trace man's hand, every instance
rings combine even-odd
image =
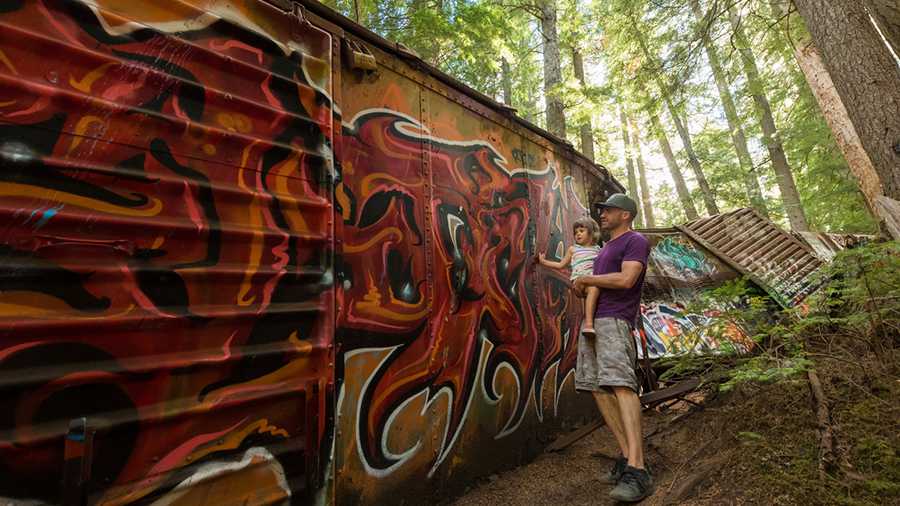
[[[545,254],[543,253],[539,253],[539,255],[534,258],[534,262],[539,264],[544,265],[546,258]]]

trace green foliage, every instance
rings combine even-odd
[[[770,0],[743,0],[736,2],[698,0],[702,12],[710,14],[699,23],[688,2],[672,0],[549,0],[556,2],[563,82],[552,90],[544,90],[539,0],[325,0],[331,6],[387,38],[405,44],[430,63],[495,99],[503,101],[502,60],[509,62],[510,102],[522,117],[544,126],[544,97],[549,91],[563,98],[570,142],[579,147],[579,125],[591,122],[598,161],[619,172],[624,164],[618,109],[623,106],[632,115],[643,140],[641,147],[650,170],[651,197],[659,224],[670,225],[686,221],[685,212],[676,193],[655,138],[647,128],[651,113],[659,115],[697,205],[702,201],[664,99],[667,93],[678,116],[686,121],[695,150],[720,208],[725,211],[749,205],[732,141],[701,42],[701,34],[706,34],[722,61],[753,158],[754,168],[774,220],[786,225],[784,212],[735,40],[728,18],[728,6],[736,8],[761,73],[761,91],[768,96],[809,222],[816,230],[861,233],[875,233],[875,224],[794,57],[793,45],[807,37],[802,21],[795,15],[779,23]],[[584,86],[575,77],[572,63],[574,50],[583,56],[587,82]]]
[[[823,274],[829,278],[828,284],[810,299],[810,317],[801,323],[805,329],[818,331],[824,341],[832,342],[827,338],[838,329],[879,357],[882,364],[888,366],[893,358],[893,350],[900,341],[900,266],[900,243],[889,242],[840,252]],[[841,341],[841,345],[850,345]]]
[[[504,50],[504,34],[513,32],[514,20],[497,5],[485,1],[449,0],[331,0],[324,2],[352,19],[356,18],[356,7],[360,10],[359,23],[390,40],[399,42],[410,48],[426,61],[488,95],[497,96],[500,90],[500,57]]]
[[[667,183],[665,183],[658,188],[654,194],[654,209],[657,213],[657,218],[658,226],[663,227],[669,227],[683,223],[688,221],[684,209],[678,200],[674,187]]]
[[[730,134],[727,129],[715,124],[707,124],[704,128],[694,134],[694,148],[703,165],[707,179],[711,187],[715,189],[717,201],[726,209],[732,209],[748,205],[742,179],[736,172],[738,164],[731,142]]]

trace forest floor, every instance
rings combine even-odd
[[[695,392],[690,399],[701,404],[701,410],[683,401],[665,408],[644,411],[645,453],[655,477],[656,493],[641,504],[651,505],[674,504],[706,505],[751,504],[900,504],[900,382],[890,376],[876,377],[857,365],[821,364],[819,373],[828,395],[840,466],[823,475],[819,469],[819,431],[805,375],[771,384],[744,384],[728,393]],[[611,466],[610,457],[616,453],[615,442],[609,430],[603,427],[558,453],[543,453],[532,463],[482,481],[454,502],[454,506],[537,505],[590,505],[615,504],[607,495],[613,486],[601,484],[596,476]]]

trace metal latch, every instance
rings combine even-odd
[[[293,0],[265,0],[286,13],[292,14],[301,21],[305,21],[305,10],[303,6]]]
[[[343,38],[343,59],[351,69],[371,72],[377,70],[377,62],[375,57],[366,46],[352,39]]]

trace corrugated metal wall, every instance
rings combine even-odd
[[[273,7],[254,1],[161,0],[152,2],[25,0],[0,4],[0,264],[0,496],[77,502],[85,492],[93,503],[121,503],[162,497],[174,504],[278,501],[317,486],[318,456],[330,440],[328,393],[333,382],[332,191],[331,35]],[[64,445],[64,434],[84,416],[93,448],[77,433]]]

